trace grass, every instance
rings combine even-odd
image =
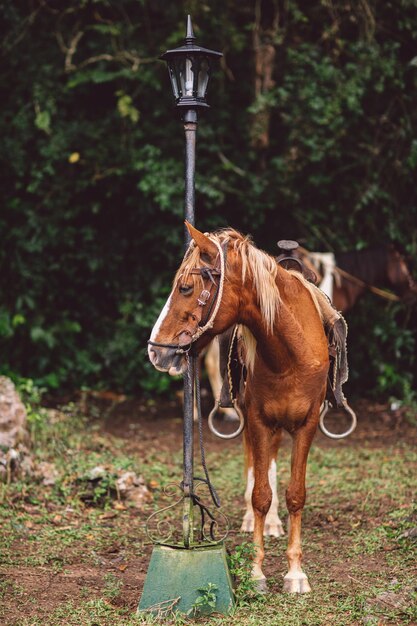
[[[34,461],[54,463],[58,476],[54,485],[46,486],[39,480],[20,479],[8,485],[0,485],[0,623],[5,626],[131,626],[162,623],[183,624],[192,621],[218,626],[267,624],[271,626],[391,626],[417,623],[416,600],[415,539],[411,531],[417,527],[417,515],[413,507],[417,454],[411,439],[385,442],[364,441],[359,447],[341,441],[325,447],[315,446],[311,453],[308,471],[308,501],[305,509],[303,533],[305,565],[314,592],[300,597],[280,593],[282,577],[286,570],[285,540],[268,539],[266,563],[271,593],[264,596],[255,595],[247,574],[251,548],[247,538],[233,529],[226,544],[232,553],[231,564],[239,578],[238,603],[232,615],[190,618],[180,615],[165,616],[163,622],[151,615],[135,613],[139,598],[138,573],[146,571],[151,547],[143,527],[147,516],[166,502],[162,489],[171,482],[181,480],[181,451],[160,451],[157,440],[151,440],[136,450],[122,439],[104,435],[97,419],[89,423],[71,405],[60,420],[50,421],[46,414],[35,421],[36,435],[33,451]],[[235,530],[241,521],[243,496],[242,482],[243,464],[239,446],[226,446],[207,451],[207,459],[212,479]],[[118,509],[114,482],[118,472],[128,469],[142,475],[147,483],[153,485],[153,502],[140,511],[126,504]],[[282,519],[286,518],[283,495],[289,476],[290,449],[287,443],[279,456],[278,473]],[[98,465],[104,468],[104,476],[85,500],[89,472]],[[214,589],[209,589],[204,600],[213,602]],[[58,578],[63,589],[58,590],[53,581]],[[42,593],[47,585],[54,593]]]

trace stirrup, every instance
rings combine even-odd
[[[211,432],[220,438],[225,439],[231,439],[235,438],[240,435],[244,428],[245,424],[244,415],[239,407],[236,398],[231,402],[233,402],[233,407],[237,414],[240,422],[238,427],[236,431],[229,434],[223,433],[217,430],[213,422],[214,418],[218,411],[220,407],[220,400],[216,400],[215,404],[208,417],[208,425]]]
[[[357,418],[355,413],[347,403],[347,402],[340,408],[346,412],[351,418],[351,424],[349,428],[343,433],[338,434],[330,432],[324,425],[324,420],[329,408],[332,408],[332,404],[327,400],[325,400],[322,406],[319,419],[319,425],[322,432],[328,437],[332,439],[341,439],[346,437],[350,435],[355,429],[357,425]]]

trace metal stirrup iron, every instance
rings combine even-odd
[[[229,434],[220,432],[214,425],[214,418],[218,411],[220,407],[220,400],[218,399],[215,404],[208,417],[208,425],[213,434],[220,438],[225,439],[231,439],[235,438],[240,435],[244,428],[245,424],[244,416],[240,408],[239,408],[237,400],[233,398],[233,407],[237,414],[239,418],[239,425],[236,431]]]
[[[339,408],[346,412],[351,418],[351,424],[349,428],[343,433],[338,434],[330,432],[326,427],[324,421],[327,414],[332,405],[328,400],[325,400],[321,408],[319,420],[319,425],[322,432],[328,437],[332,439],[341,439],[346,437],[350,435],[355,429],[357,425],[357,418],[355,413],[347,403],[340,407]]]

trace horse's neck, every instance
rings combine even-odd
[[[243,309],[241,322],[247,326],[257,341],[257,353],[273,372],[282,372],[298,361],[302,361],[308,352],[304,337],[300,336],[300,327],[286,303],[282,302],[280,309],[275,321],[273,332],[268,332],[259,307],[255,290],[248,284],[247,293],[247,304]],[[278,289],[280,286],[280,274],[277,278]]]
[[[366,250],[354,252],[354,255],[342,254],[337,257],[337,265],[341,268],[368,285],[381,286],[388,286],[386,250],[382,249],[380,250]]]

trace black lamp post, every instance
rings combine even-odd
[[[198,109],[210,107],[205,100],[213,63],[221,57],[222,53],[195,45],[195,38],[190,15],[188,15],[185,45],[165,52],[160,58],[167,62],[172,89],[176,104],[183,112],[183,118],[185,134],[185,199],[184,218],[193,225],[195,224],[195,163],[197,116]],[[190,366],[184,377],[184,446],[183,453],[184,471],[183,484],[185,499],[183,522],[184,543],[188,548],[193,540],[193,504],[191,498],[193,491],[193,422],[194,400],[194,382],[191,373],[194,369],[194,357],[190,355]],[[187,228],[184,232],[184,244],[187,249],[190,239]]]
[[[200,509],[202,521],[200,541],[195,542],[193,535],[193,508],[198,500],[194,490],[193,461],[194,454],[193,437],[194,385],[195,357],[189,354],[189,367],[184,377],[183,450],[183,480],[180,486],[182,495],[178,502],[151,515],[147,522],[182,502],[182,543],[173,545],[171,540],[158,540],[153,551],[140,603],[139,610],[168,614],[167,609],[188,613],[194,609],[199,590],[211,583],[217,587],[216,612],[229,613],[234,603],[231,578],[228,568],[225,547],[221,541],[207,542],[204,532],[204,519],[208,510],[205,506]],[[188,15],[185,45],[166,52],[160,58],[167,62],[176,105],[182,111],[185,133],[185,217],[194,226],[195,218],[195,155],[198,108],[209,108],[205,99],[213,62],[223,54],[196,45],[190,17]],[[186,228],[184,240],[187,248],[190,238]],[[217,525],[212,514],[209,518],[211,526]]]

